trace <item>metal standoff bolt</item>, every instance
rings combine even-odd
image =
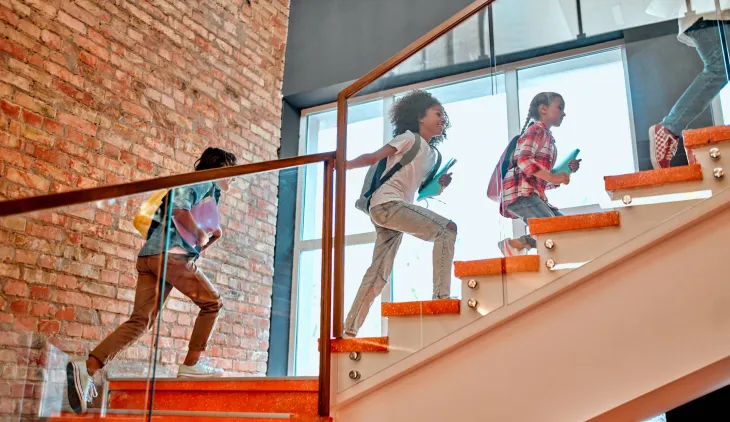
[[[555,261],[552,259],[548,259],[545,264],[548,269],[553,269],[556,265]]]
[[[361,374],[360,372],[355,370],[351,370],[348,375],[349,375],[349,378],[353,380],[358,380],[361,378]]]
[[[624,195],[622,199],[622,201],[625,205],[629,205],[631,204],[633,200],[631,196],[629,195]]]
[[[721,157],[721,153],[720,149],[715,147],[715,148],[710,149],[709,154],[712,159],[717,160]]]
[[[545,242],[545,247],[550,250],[554,249],[556,245],[555,246],[555,242],[551,239],[547,239]]]
[[[473,299],[469,299],[467,302],[468,307],[472,309],[476,309],[477,305],[478,305],[478,301],[477,300],[472,298]]]
[[[467,286],[471,289],[477,289],[479,286],[478,280],[472,279],[467,282]]]
[[[360,352],[350,352],[349,355],[349,359],[355,361],[360,361],[361,357],[361,356]]]
[[[713,171],[714,178],[719,180],[724,178],[724,172],[723,168],[715,168]]]

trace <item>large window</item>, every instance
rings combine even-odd
[[[499,73],[439,82],[419,87],[432,93],[443,103],[452,123],[447,140],[438,147],[445,159],[456,158],[452,185],[438,198],[418,203],[456,222],[459,228],[455,260],[465,260],[498,257],[497,241],[522,229],[521,224],[499,216],[498,205],[487,198],[486,191],[491,174],[510,137],[519,132],[532,96],[539,91],[557,91],[565,97],[568,115],[562,127],[554,130],[561,156],[579,147],[584,164],[569,186],[550,193],[551,202],[569,212],[576,207],[598,204],[606,195],[602,184],[604,175],[632,172],[635,167],[629,108],[621,48],[614,48],[587,55],[542,64],[501,69]],[[321,254],[321,171],[313,167],[300,172],[303,207],[295,250],[297,259],[296,284],[296,326],[294,330],[292,375],[314,375],[317,370],[317,341],[319,333],[319,277]],[[380,336],[385,329],[380,313],[380,301],[429,300],[432,295],[432,244],[405,235],[396,259],[390,284],[373,306],[361,331],[361,336]],[[347,181],[345,299],[346,312],[354,299],[365,271],[370,264],[375,236],[374,227],[367,216],[354,208],[354,202],[360,193],[366,169],[348,172]],[[411,87],[350,107],[348,115],[348,158],[376,150],[390,140],[392,131],[387,117],[387,108]],[[333,108],[305,115],[302,126],[303,153],[333,151],[336,143],[336,112]],[[460,284],[455,278],[452,283],[452,296],[460,296]]]
[[[574,149],[580,149],[579,158],[583,159],[581,170],[572,177],[569,185],[547,192],[552,204],[560,208],[569,208],[606,203],[609,199],[605,191],[603,176],[613,174],[633,173],[635,166],[633,140],[631,134],[628,98],[621,50],[615,49],[610,51],[527,68],[518,71],[520,116],[526,116],[532,98],[539,92],[550,91],[560,93],[564,98],[566,105],[566,116],[561,127],[552,129],[559,154],[558,163]]]

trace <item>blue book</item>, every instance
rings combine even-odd
[[[571,161],[576,159],[580,151],[579,149],[576,149],[570,153],[563,161],[554,167],[551,171],[552,174],[557,174],[564,173],[571,174],[572,172],[570,169],[569,164]]]
[[[437,196],[441,191],[442,186],[439,184],[439,180],[443,175],[447,173],[450,168],[456,163],[456,159],[450,159],[436,174],[429,184],[426,185],[419,193],[417,200],[420,201],[432,197]]]

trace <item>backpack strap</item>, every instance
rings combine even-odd
[[[429,145],[429,147],[434,149],[437,155],[437,159],[434,165],[431,170],[427,176],[424,180],[419,189],[419,193],[423,189],[429,184],[430,184],[433,179],[437,173],[441,166],[442,156],[440,152],[436,147]]]
[[[420,146],[420,136],[418,133],[414,133],[414,144],[403,156],[399,162],[393,165],[390,170],[381,177],[378,183],[372,183],[370,189],[363,196],[367,198],[371,197],[378,188],[384,184],[406,165],[413,161],[419,152]]]
[[[514,147],[509,157],[505,157],[505,159],[509,164],[507,168],[502,171],[502,177],[504,177],[509,170],[517,166],[516,159],[513,164],[514,152],[516,151],[519,141],[524,135],[528,131],[526,129],[525,133],[513,139],[514,143]],[[536,153],[543,149],[547,141],[543,138],[542,140],[537,143],[537,148]],[[528,127],[528,129],[536,123],[532,122]]]

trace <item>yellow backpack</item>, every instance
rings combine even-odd
[[[170,189],[163,189],[154,192],[143,202],[138,213],[134,217],[133,225],[146,240],[147,238],[149,229],[155,214],[162,204],[163,199]]]

